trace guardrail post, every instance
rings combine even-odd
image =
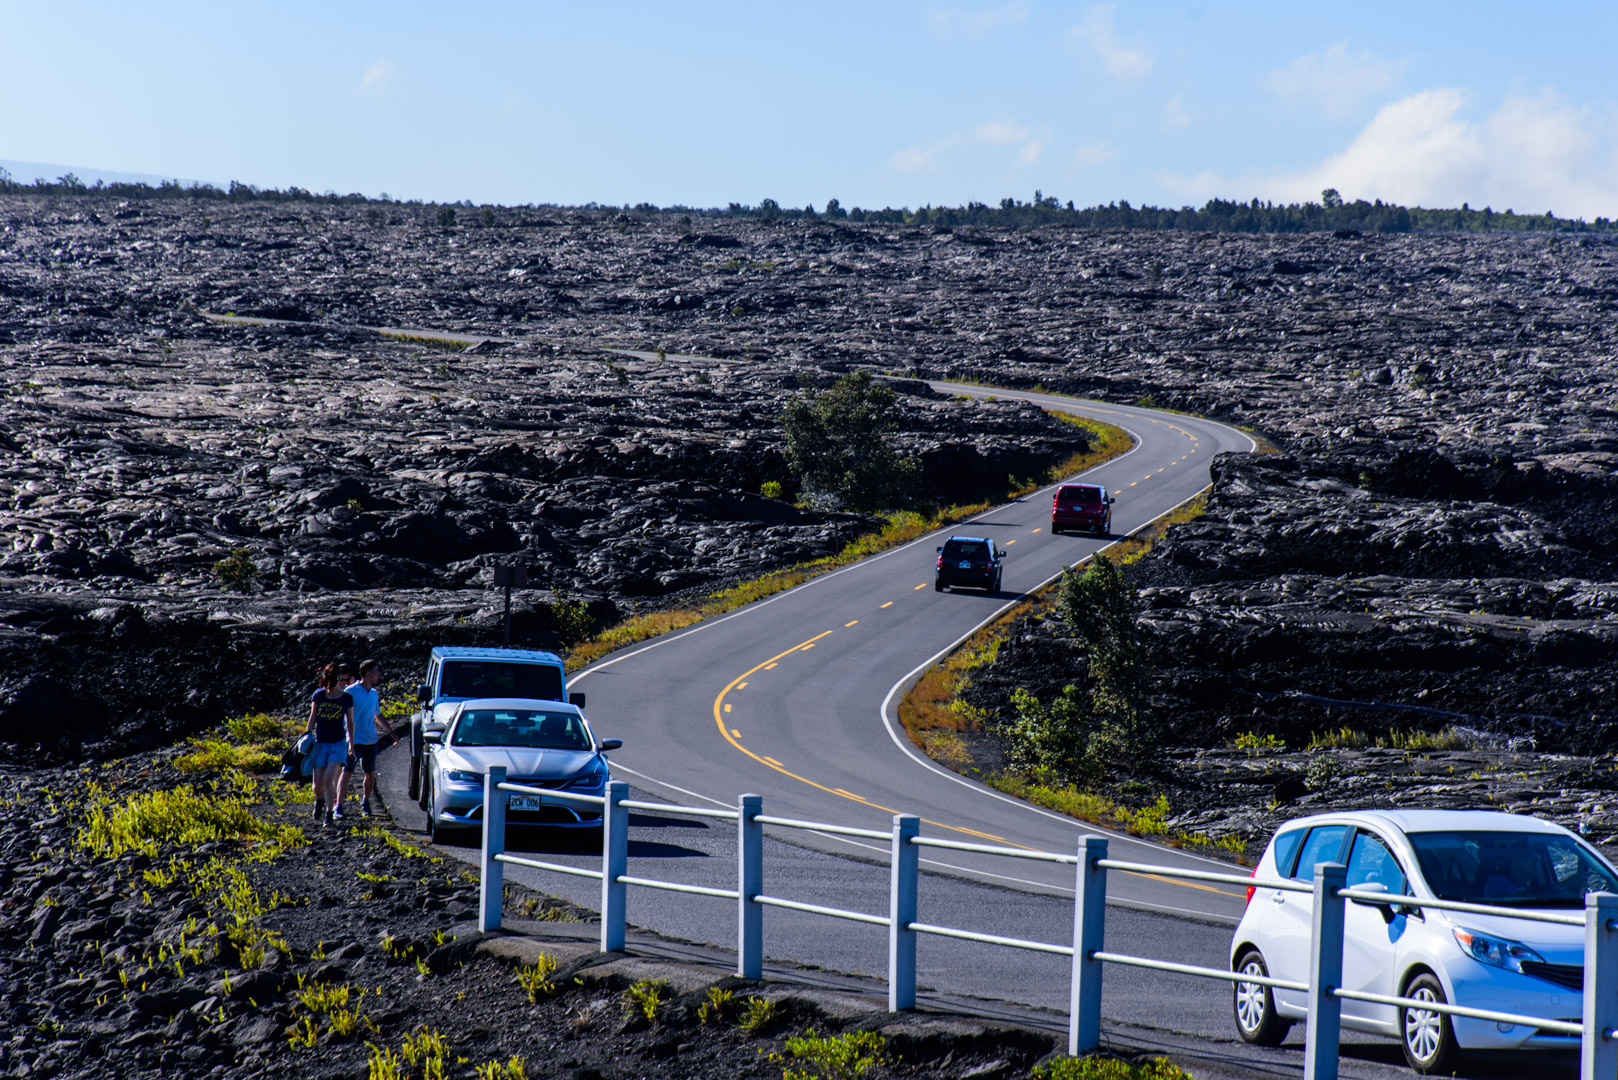
[[[916,932],[909,927],[917,919],[917,898],[919,883],[919,849],[911,842],[919,833],[919,817],[912,815],[894,814],[893,819],[889,930],[889,1009],[895,1011],[914,1008],[916,993]]]
[[[1079,838],[1076,874],[1068,1052],[1073,1057],[1096,1049],[1100,1046],[1101,1026],[1102,962],[1094,959],[1093,954],[1104,949],[1106,869],[1095,864],[1107,857],[1108,842],[1105,837],[1090,835]]]
[[[1305,1080],[1334,1080],[1338,1077],[1341,1010],[1341,1000],[1334,993],[1342,984],[1345,901],[1340,892],[1345,886],[1346,868],[1343,864],[1321,863],[1315,866],[1313,902],[1312,950],[1309,980],[1305,1059]]]
[[[481,860],[480,910],[479,927],[484,933],[501,927],[503,901],[503,864],[496,857],[505,851],[506,812],[508,795],[498,787],[506,781],[506,768],[502,766],[491,766],[485,775],[484,794],[484,818]]]
[[[1583,1007],[1583,1034],[1581,1040],[1581,1080],[1605,1079],[1618,1075],[1618,1042],[1613,1039],[1613,1029],[1618,1026],[1618,896],[1610,893],[1592,893],[1586,895]]]
[[[763,907],[755,898],[763,892],[762,844],[763,828],[755,819],[762,811],[762,800],[759,794],[742,794],[738,803],[738,976],[757,981],[762,978],[762,929]]]
[[[603,810],[603,855],[601,952],[620,951],[625,945],[626,922],[626,885],[618,879],[627,872],[627,809],[621,805],[628,793],[628,785],[622,781],[610,781],[606,786]]]

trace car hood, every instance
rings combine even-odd
[[[445,767],[484,773],[492,766],[506,767],[508,778],[556,779],[574,776],[586,770],[597,756],[593,751],[499,747],[452,747],[444,751],[443,763]]]

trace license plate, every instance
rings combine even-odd
[[[971,569],[973,564],[969,561],[961,561],[959,564],[959,568],[964,569]]]
[[[510,795],[507,809],[514,810],[539,810],[543,805],[540,797],[527,795]]]

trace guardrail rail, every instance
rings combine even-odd
[[[509,784],[504,767],[494,767],[486,774],[479,925],[486,931],[500,928],[506,864],[601,880],[601,951],[621,951],[625,943],[628,885],[737,901],[737,975],[758,980],[763,973],[763,908],[775,907],[888,928],[888,1005],[893,1011],[916,1005],[916,941],[928,935],[1071,957],[1068,1053],[1077,1055],[1100,1047],[1102,967],[1111,964],[1306,993],[1308,1006],[1304,1060],[1305,1080],[1336,1080],[1343,999],[1534,1027],[1581,1038],[1581,1080],[1618,1078],[1618,895],[1592,892],[1580,914],[1528,911],[1346,888],[1346,866],[1318,863],[1312,884],[1109,859],[1104,836],[1081,835],[1074,855],[921,837],[916,815],[895,814],[891,830],[881,831],[763,815],[761,795],[741,794],[735,810],[629,800],[627,783],[610,781],[603,797]],[[1585,927],[1583,1019],[1578,1023],[1418,999],[1348,990],[1342,987],[1345,904],[1350,901],[1487,914]],[[1305,983],[1105,951],[1106,879],[1108,870],[1313,894],[1310,979]],[[1071,945],[1015,938],[916,922],[920,856],[923,847],[1075,865],[1075,900]],[[764,826],[887,841],[890,847],[889,907],[885,915],[829,907],[762,892]],[[632,809],[737,822],[737,888],[725,889],[631,876],[627,873],[628,811]],[[591,870],[506,853],[506,805],[510,793],[602,806],[602,870]]]

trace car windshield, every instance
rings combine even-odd
[[[951,540],[945,546],[944,554],[947,558],[958,559],[971,559],[982,560],[988,557],[987,544],[979,540],[970,542]]]
[[[1505,906],[1542,907],[1583,907],[1586,892],[1618,892],[1618,882],[1609,868],[1575,839],[1564,834],[1499,831],[1444,831],[1407,834],[1423,875],[1432,892],[1441,899]]]
[[[562,674],[559,668],[549,664],[491,661],[454,660],[445,662],[441,679],[440,694],[445,697],[462,698],[526,698],[550,700],[563,700]]]
[[[589,750],[593,744],[585,727],[577,714],[516,709],[477,709],[464,712],[455,728],[451,745],[468,747],[491,746],[575,750]]]
[[[1100,500],[1100,492],[1098,488],[1090,487],[1070,487],[1063,488],[1060,497],[1061,502],[1088,504],[1097,504]]]

